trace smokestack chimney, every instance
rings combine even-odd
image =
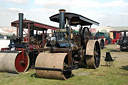
[[[124,39],[126,39],[126,31],[124,31]]]
[[[59,17],[59,28],[61,29],[65,29],[65,11],[67,10],[63,9],[60,9],[59,12],[60,12]]]
[[[19,13],[19,35],[22,39],[23,37],[23,13]]]

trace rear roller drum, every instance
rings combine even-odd
[[[53,79],[60,79],[64,80],[70,77],[71,73],[71,71],[62,71],[67,69],[64,69],[68,66],[67,61],[69,60],[67,60],[68,58],[67,53],[42,53],[44,52],[40,53],[37,57],[35,65],[35,70],[36,68],[35,72],[36,70],[36,75],[39,77]]]
[[[87,44],[86,57],[86,63],[89,68],[91,68],[95,69],[99,67],[100,63],[100,47],[98,41],[93,40],[89,40]]]
[[[105,43],[104,44],[104,39],[98,39],[100,46],[101,49],[104,49]]]
[[[101,40],[100,45],[101,49],[104,49],[104,40]]]

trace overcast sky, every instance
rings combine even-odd
[[[80,14],[86,17],[96,21],[100,23],[99,27],[114,26],[127,26],[128,28],[128,0],[0,0],[0,26],[10,26],[10,23],[18,19],[18,13],[20,12],[24,13],[24,18],[31,20],[32,20],[46,24],[52,25],[55,26],[59,25],[54,22],[51,22],[49,19],[50,16],[54,14],[58,13],[58,10],[64,8],[62,9],[66,9],[66,11],[75,13]]]

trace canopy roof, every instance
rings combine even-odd
[[[128,32],[128,30],[120,30],[122,31],[118,31],[121,32]]]
[[[25,25],[25,28],[28,28],[28,25],[26,24],[30,24],[30,29],[39,30],[46,30],[50,29],[55,30],[59,28],[52,26],[41,23],[29,20],[24,19],[23,22],[23,28]],[[11,22],[11,26],[18,27],[19,25],[19,20],[18,20]]]
[[[90,19],[78,14],[73,13],[65,12],[65,18],[72,20],[70,21],[70,25],[93,25],[91,24],[99,25],[99,23]],[[50,20],[56,22],[60,23],[59,22],[59,14],[60,13],[56,14],[50,17]]]

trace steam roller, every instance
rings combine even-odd
[[[65,9],[60,9],[59,12],[61,12],[50,17],[50,20],[59,23],[59,29],[54,30],[53,36],[50,37],[44,48],[40,48],[38,49],[39,53],[36,60],[35,67],[35,71],[37,76],[42,78],[59,79],[65,80],[71,77],[72,73],[72,70],[77,69],[78,69],[78,65],[79,63],[83,63],[87,65],[88,68],[95,69],[99,67],[100,65],[100,45],[98,41],[99,40],[92,40],[90,39],[91,35],[91,33],[89,30],[89,26],[90,28],[92,24],[98,25],[99,23],[83,16],[78,14],[67,12],[66,13]],[[70,27],[77,26],[77,28],[79,24],[79,28],[78,29],[80,30],[76,30]]]
[[[28,71],[29,68],[34,68],[35,66],[35,61],[39,52],[39,48],[43,48],[45,43],[47,42],[47,41],[46,37],[50,34],[46,32],[49,29],[54,30],[59,28],[48,25],[33,21],[25,19],[23,19],[24,14],[23,13],[19,13],[19,20],[13,21],[10,25],[16,27],[16,33],[11,36],[7,36],[7,37],[10,41],[10,42],[7,48],[1,48],[0,55],[0,72],[4,72],[19,73],[23,72]]]
[[[20,52],[16,51],[10,52],[12,51],[8,52],[10,51],[6,52],[4,51],[2,52],[1,50],[0,55],[0,72],[4,72],[17,73],[25,72],[28,68],[29,66],[29,57],[27,53],[26,53],[23,55],[22,56],[23,53],[19,51]]]
[[[0,52],[0,72],[6,72],[15,73],[19,73],[24,72],[28,69],[30,61],[29,60],[29,56],[23,45],[19,45],[22,43],[23,35],[23,28],[22,30],[23,26],[23,14],[21,13],[19,13],[19,24],[20,22],[19,27],[19,31],[18,35],[19,34],[18,36],[14,36],[10,37],[10,41],[9,48],[2,48]]]

